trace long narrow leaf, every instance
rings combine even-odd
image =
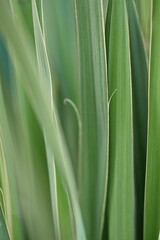
[[[107,209],[108,239],[116,240],[133,239],[135,238],[135,224],[134,213],[135,209],[134,196],[134,183],[133,160],[133,145],[132,102],[131,79],[131,67],[130,56],[129,35],[129,31],[127,15],[126,1],[124,0],[120,1],[112,0],[109,4],[110,17],[108,27],[110,28],[105,32],[109,34],[109,43],[107,51],[108,55],[108,70],[109,92],[109,96],[113,96],[110,102],[110,134],[109,157],[109,181],[108,190]]]
[[[132,77],[133,104],[134,136],[134,156],[135,188],[136,210],[136,239],[143,239],[143,221],[144,199],[144,194],[145,174],[146,156],[147,134],[147,106],[148,102],[147,95],[147,81],[148,76],[147,61],[144,44],[142,32],[141,30],[138,16],[134,2],[135,1],[127,1],[128,8],[129,27],[130,37],[131,55]]]
[[[80,113],[82,121],[82,151],[80,163],[80,177],[79,181],[80,185],[80,201],[83,213],[88,239],[100,239],[102,232],[103,222],[104,218],[105,202],[108,169],[108,104],[106,58],[105,52],[104,29],[103,8],[101,1],[93,0],[95,1],[76,0],[77,27],[78,31],[79,55],[80,72],[81,94],[81,109]]]
[[[152,33],[151,48],[150,59],[149,94],[149,100],[148,123],[148,135],[147,154],[146,177],[145,205],[144,224],[144,239],[147,240],[154,239],[158,239],[160,228],[160,206],[159,202],[160,190],[160,176],[159,172],[160,166],[160,146],[159,148],[160,136],[159,132],[160,124],[160,108],[159,104],[160,100],[160,71],[159,67],[160,55],[160,30],[159,26],[160,20],[160,0],[154,0],[153,4],[152,27]]]

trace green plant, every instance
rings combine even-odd
[[[142,1],[134,0],[24,0],[0,0],[0,191],[0,240],[23,240],[27,239],[32,240],[98,240],[102,239],[117,240],[158,240],[160,228],[160,206],[159,201],[160,177],[159,173],[160,165],[159,129],[160,121],[159,101],[160,97],[160,72],[158,62],[160,58],[160,0],[152,0]]]

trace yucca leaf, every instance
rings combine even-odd
[[[125,0],[119,1],[112,0],[109,4],[110,19],[108,19],[110,24],[106,25],[110,28],[105,33],[110,35],[108,37],[109,43],[107,51],[108,55],[108,70],[109,92],[109,96],[112,96],[109,107],[110,117],[110,133],[109,156],[109,181],[107,199],[107,208],[106,212],[107,216],[108,231],[107,238],[114,240],[135,239],[135,224],[134,213],[135,209],[134,188],[133,156],[133,139],[132,108],[131,73],[130,51],[129,40],[129,28],[128,23],[126,2]]]
[[[94,1],[76,0],[77,26],[78,33],[79,53],[80,74],[81,92],[81,109],[80,114],[82,122],[82,151],[80,163],[80,179],[79,177],[80,201],[87,233],[87,239],[100,239],[102,231],[104,216],[106,189],[107,185],[108,165],[108,104],[106,60],[104,36],[104,24],[102,2],[95,0]]]
[[[140,26],[139,19],[134,1],[127,1],[128,8],[129,28],[130,37],[131,55],[132,79],[133,103],[134,140],[134,162],[135,168],[134,166],[135,178],[135,188],[136,210],[136,226],[137,230],[136,232],[137,236],[136,239],[143,239],[143,221],[144,199],[144,187],[145,175],[146,155],[147,133],[147,106],[148,102],[147,95],[147,81],[148,76],[147,61],[144,44],[142,32]]]
[[[5,222],[3,214],[1,208],[0,209],[0,239],[3,240],[9,240],[10,239],[9,236]]]
[[[150,58],[150,65],[149,88],[149,99],[148,122],[148,131],[147,154],[146,176],[145,197],[145,202],[144,225],[144,239],[147,240],[153,239],[158,239],[160,228],[160,206],[159,202],[160,188],[160,176],[159,172],[160,166],[160,149],[159,145],[160,139],[160,135],[158,130],[160,127],[160,109],[159,105],[160,99],[160,72],[159,68],[160,54],[160,30],[159,26],[160,20],[160,0],[153,0],[152,17],[152,26],[151,31],[152,37],[151,41]]]

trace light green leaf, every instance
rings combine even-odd
[[[160,0],[153,0],[152,19],[152,25],[151,32],[152,34],[150,54],[150,65],[149,88],[149,99],[148,122],[148,131],[147,154],[146,176],[145,197],[145,201],[144,224],[144,239],[147,240],[153,239],[158,239],[159,232],[160,226],[160,197],[159,199],[160,193],[160,176],[159,172],[160,168],[160,149],[159,145],[160,141],[160,133],[159,135],[160,123],[160,72],[159,64],[160,58],[160,26],[159,28],[160,20]]]
[[[82,150],[80,164],[80,176],[79,180],[80,200],[82,210],[87,233],[87,238],[92,240],[101,238],[104,218],[105,202],[107,184],[108,168],[108,101],[106,61],[104,28],[103,7],[101,1],[94,0],[76,0],[76,10],[78,35],[79,51],[80,76],[81,92],[81,106],[80,115],[82,122]]]
[[[134,213],[135,209],[134,192],[134,183],[133,160],[133,136],[132,103],[131,71],[129,35],[129,28],[128,23],[126,1],[124,0],[120,1],[112,0],[109,4],[110,20],[109,18],[106,32],[109,42],[107,51],[108,55],[108,70],[109,92],[110,97],[116,89],[116,91],[111,100],[109,109],[110,113],[110,128],[109,161],[109,179],[107,204],[107,208],[106,212],[107,216],[106,223],[107,221],[108,239],[114,240],[135,239],[135,224]]]

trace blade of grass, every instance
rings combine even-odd
[[[104,23],[102,3],[101,1],[93,0],[95,1],[75,0],[75,6],[77,21],[78,38],[79,48],[80,80],[81,86],[81,109],[80,114],[82,121],[82,150],[80,164],[80,176],[79,181],[80,197],[80,201],[87,233],[87,238],[92,240],[101,238],[104,218],[105,202],[107,184],[108,166],[108,104],[106,58],[105,51],[104,28]]]
[[[112,0],[109,4],[110,19],[107,25],[106,33],[109,34],[108,39],[109,42],[107,51],[108,55],[108,70],[109,92],[109,96],[112,96],[113,92],[117,90],[111,100],[109,109],[110,115],[110,134],[109,157],[109,176],[107,206],[106,214],[107,214],[108,231],[107,238],[114,240],[135,239],[135,224],[134,213],[135,209],[134,192],[134,182],[133,159],[133,137],[132,114],[132,99],[131,76],[130,48],[129,35],[129,31],[127,15],[127,9],[125,0],[120,1]]]
[[[160,228],[160,207],[159,203],[160,185],[160,176],[159,172],[160,166],[160,149],[159,145],[160,139],[160,135],[158,130],[160,127],[160,110],[159,106],[160,98],[160,72],[159,68],[160,52],[160,30],[159,26],[160,18],[160,0],[153,0],[152,17],[152,25],[151,32],[152,36],[151,41],[150,55],[149,90],[149,100],[148,123],[148,131],[147,154],[146,176],[145,195],[145,201],[144,224],[144,240],[154,239],[158,239],[159,232]]]

